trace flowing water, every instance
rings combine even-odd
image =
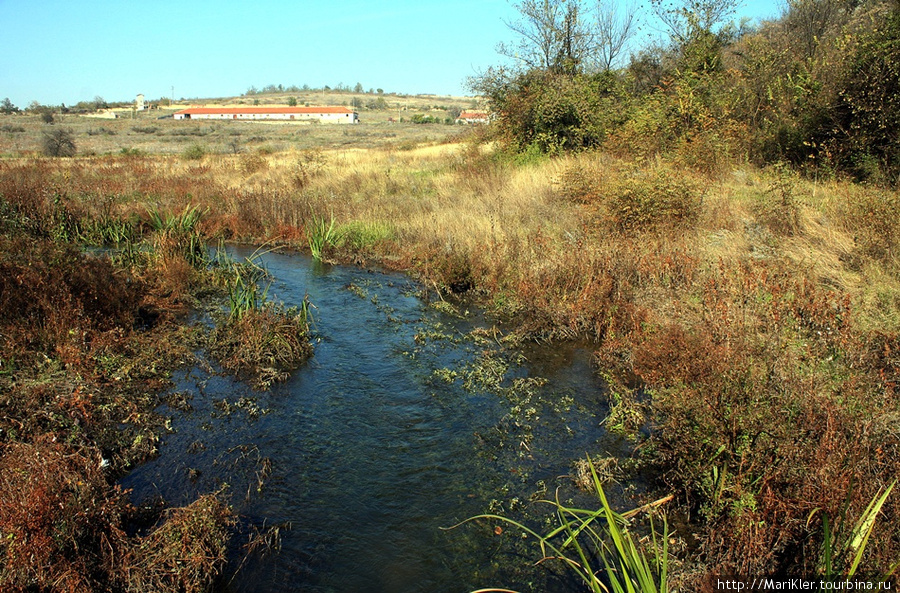
[[[251,557],[220,586],[222,591],[249,592],[312,591],[352,593],[460,592],[488,586],[548,591],[566,589],[571,583],[549,571],[529,566],[539,557],[536,547],[507,526],[484,522],[442,530],[478,513],[499,512],[521,520],[540,521],[547,509],[531,500],[575,495],[570,476],[572,461],[587,453],[621,455],[627,447],[599,426],[605,409],[600,381],[591,370],[589,350],[575,346],[533,348],[523,352],[501,346],[502,334],[478,313],[423,299],[421,288],[401,275],[319,264],[302,255],[269,253],[261,259],[274,279],[269,296],[290,305],[308,298],[314,305],[314,357],[270,392],[254,392],[243,382],[197,367],[176,377],[180,404],[162,411],[172,416],[171,432],[161,439],[158,458],[133,470],[123,481],[138,501],[161,497],[171,504],[187,504],[199,495],[224,487],[247,530],[279,527],[282,548],[276,553]]]

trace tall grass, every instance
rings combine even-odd
[[[322,261],[326,249],[330,248],[335,244],[338,237],[335,228],[335,221],[333,217],[327,222],[324,217],[314,217],[307,229],[308,241],[312,257],[318,261]]]
[[[208,261],[208,253],[206,243],[206,238],[200,227],[200,222],[204,214],[203,210],[198,206],[187,205],[180,214],[169,213],[164,215],[156,206],[148,207],[149,224],[156,236],[156,247],[164,257],[176,253],[180,254],[190,265],[196,268],[205,266]]]
[[[267,301],[268,292],[271,285],[271,279],[267,271],[259,262],[260,250],[240,262],[231,257],[224,249],[224,245],[220,244],[215,257],[214,263],[216,275],[224,286],[229,308],[229,321],[241,320],[248,312],[260,310]]]
[[[842,510],[835,524],[830,521],[826,513],[823,517],[822,572],[827,580],[832,581],[854,578],[860,570],[869,539],[875,528],[877,517],[897,483],[895,479],[886,489],[877,493],[847,533],[843,533],[843,525],[848,519],[846,505]],[[879,580],[884,582],[900,568],[900,558],[889,567],[885,567]],[[810,520],[818,510],[810,514]]]

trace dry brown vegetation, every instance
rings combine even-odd
[[[612,384],[609,428],[629,432],[648,426],[651,436],[639,446],[641,459],[658,470],[661,488],[675,492],[699,536],[699,549],[686,565],[696,573],[814,573],[819,569],[823,515],[835,519],[847,508],[843,534],[878,491],[900,475],[897,386],[900,375],[900,300],[896,192],[832,179],[812,181],[783,168],[685,166],[685,159],[633,159],[595,151],[560,157],[512,156],[476,142],[405,147],[265,151],[234,155],[123,157],[60,160],[22,159],[0,163],[0,192],[18,224],[46,237],[63,230],[89,237],[117,221],[138,232],[149,225],[147,207],[176,215],[190,206],[205,212],[198,226],[203,237],[256,242],[271,241],[306,249],[320,221],[335,222],[322,252],[325,259],[376,264],[411,271],[444,293],[466,292],[477,297],[521,338],[545,340],[586,337],[597,341],[598,367]],[[898,502],[889,498],[864,560],[870,572],[888,569],[900,553]],[[190,287],[194,270],[174,257],[154,274],[151,286]],[[85,347],[67,332],[78,323],[69,319],[40,326],[56,341],[47,355]],[[126,290],[108,315],[132,315],[142,301]],[[72,277],[73,300],[100,308]],[[3,277],[50,277],[32,267]],[[51,337],[28,333],[29,344],[48,344]],[[89,343],[99,347],[105,327],[97,327]],[[0,290],[3,299],[20,298]]]

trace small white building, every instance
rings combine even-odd
[[[456,124],[481,124],[488,123],[490,119],[489,114],[483,111],[469,110],[463,110],[460,115],[456,120]]]
[[[175,113],[174,118],[178,120],[185,119],[250,120],[313,121],[317,120],[324,123],[351,124],[358,123],[358,113],[349,108],[343,107],[255,107],[200,107],[184,109]]]
[[[135,101],[135,108],[138,112],[147,109],[147,106],[145,102],[145,96],[142,94],[138,94]]]

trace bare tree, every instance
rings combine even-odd
[[[623,5],[614,0],[598,0],[596,7],[595,37],[596,59],[600,68],[606,71],[611,70],[613,65],[626,47],[629,40],[637,31],[637,18],[638,6],[635,0],[629,0]]]
[[[581,5],[578,0],[523,0],[514,5],[522,18],[506,25],[520,37],[514,45],[499,44],[498,52],[516,60],[529,69],[537,69],[563,73],[574,73],[579,69],[592,50],[593,40],[587,22],[583,19]]]
[[[790,36],[801,43],[805,53],[804,57],[809,58],[814,56],[819,45],[828,32],[836,33],[846,22],[856,3],[852,1],[842,0],[786,0],[786,12],[782,20]]]
[[[653,12],[665,26],[670,37],[678,45],[685,45],[703,36],[713,32],[717,26],[729,21],[739,4],[739,0],[650,0]]]
[[[76,155],[76,146],[73,133],[71,131],[60,128],[56,128],[44,134],[43,139],[43,151],[46,156],[57,157],[71,157]]]

